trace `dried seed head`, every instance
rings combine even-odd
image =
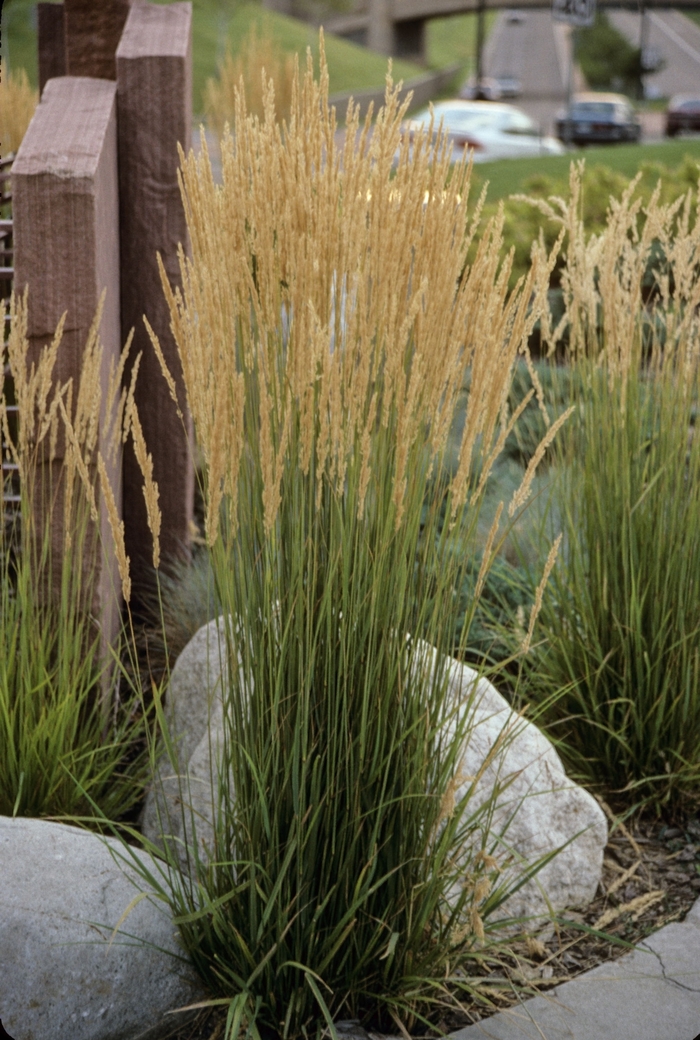
[[[119,515],[113,491],[102,454],[98,453],[97,464],[100,481],[100,489],[104,499],[107,511],[107,516],[114,543],[115,554],[122,586],[122,591],[125,602],[129,603],[131,591],[131,583],[129,571],[129,559],[126,553],[124,535],[124,524]]]
[[[521,651],[523,654],[527,653],[530,647],[536,621],[541,609],[543,593],[556,560],[562,539],[562,534],[559,534],[557,538],[551,547],[544,568],[542,578],[536,590],[535,600],[531,609],[528,629],[521,645]]]

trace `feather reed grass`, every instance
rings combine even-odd
[[[0,63],[0,153],[4,156],[17,151],[33,115],[39,99],[37,90],[30,86],[26,71],[22,68],[8,72],[4,66]]]
[[[235,118],[236,93],[240,88],[245,92],[247,112],[263,119],[265,111],[264,98],[268,83],[272,82],[274,89],[276,117],[281,120],[288,118],[290,112],[295,62],[294,56],[285,52],[264,27],[261,35],[257,23],[253,23],[238,54],[234,57],[229,50],[219,66],[217,78],[208,78],[204,93],[205,112],[209,127],[220,137],[228,124],[232,126]]]
[[[644,206],[632,183],[618,200],[611,199],[607,225],[599,235],[587,236],[579,210],[580,171],[572,169],[571,200],[555,204],[570,239],[561,279],[567,307],[563,322],[570,337],[571,399],[576,415],[554,447],[557,472],[553,501],[563,529],[563,548],[546,589],[530,652],[525,659],[525,696],[538,702],[555,701],[549,715],[568,765],[585,783],[626,806],[678,807],[687,799],[696,800],[700,775],[700,679],[698,645],[700,634],[700,445],[696,425],[700,388],[700,327],[698,323],[700,242],[697,200],[690,192],[673,202],[662,202],[659,187]]]
[[[99,311],[88,338],[79,380],[60,383],[54,375],[64,327],[61,321],[51,344],[31,356],[27,336],[27,296],[11,301],[10,335],[7,347],[10,376],[4,383],[0,403],[4,462],[13,465],[21,495],[20,532],[3,525],[0,543],[0,814],[56,817],[75,821],[90,818],[96,827],[121,818],[140,800],[146,775],[144,724],[137,692],[114,683],[119,647],[109,656],[94,607],[97,567],[102,551],[96,525],[99,494],[107,496],[114,531],[119,532],[117,509],[100,443],[100,426],[105,417],[99,379],[103,358],[98,335]],[[112,370],[107,396],[107,413],[119,427],[123,410],[117,404],[123,367],[120,363]],[[122,554],[120,566],[128,584],[128,563]],[[114,438],[108,423],[103,435],[106,442]]]
[[[206,476],[206,538],[226,633],[229,682],[224,692],[224,730],[213,783],[216,821],[213,847],[203,849],[191,814],[187,847],[165,843],[169,880],[149,878],[173,904],[185,946],[214,997],[228,1006],[227,1036],[316,1036],[337,1017],[355,1017],[403,1032],[462,998],[488,1004],[498,999],[499,982],[481,978],[498,953],[496,912],[507,894],[497,876],[498,848],[484,846],[494,802],[469,810],[470,791],[452,807],[470,714],[468,701],[447,695],[447,667],[460,605],[454,593],[470,560],[487,475],[512,426],[507,405],[513,370],[540,315],[551,260],[535,243],[531,271],[510,293],[510,260],[500,256],[502,213],[487,225],[471,265],[466,260],[480,210],[468,211],[470,168],[432,160],[431,134],[413,140],[410,155],[399,129],[405,110],[390,82],[374,127],[350,105],[344,144],[339,147],[324,60],[316,82],[309,56],[304,76],[295,76],[289,120],[279,125],[271,84],[265,89],[263,118],[248,113],[243,90],[236,90],[232,133],[222,139],[222,185],[215,185],[206,150],[182,159],[182,189],[192,247],[191,259],[181,252],[181,289],[163,281]],[[469,372],[468,403],[455,460],[447,446]],[[456,640],[464,648],[470,622],[467,617]]]

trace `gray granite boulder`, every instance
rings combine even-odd
[[[216,781],[215,765],[222,727],[222,681],[226,683],[225,634],[223,617],[199,628],[175,662],[166,696],[165,713],[167,728],[174,745],[175,761],[164,752],[160,758],[156,777],[146,798],[141,824],[144,835],[155,844],[163,846],[162,833],[174,836],[176,852],[182,850],[185,842],[191,843],[194,837],[204,854],[211,848],[213,828],[213,793]]]
[[[472,788],[468,812],[487,803],[494,788],[499,788],[496,808],[490,818],[485,844],[505,867],[501,881],[514,878],[524,865],[533,864],[556,849],[562,849],[522,887],[509,897],[502,909],[507,915],[529,921],[529,927],[535,929],[551,911],[559,912],[568,907],[585,907],[593,899],[602,873],[603,855],[608,833],[605,815],[591,794],[568,778],[558,753],[538,727],[514,712],[492,684],[472,669],[455,661],[450,663],[449,680],[453,696],[464,705],[470,723],[461,766],[464,779],[455,792],[456,803]]]
[[[550,741],[536,726],[515,713],[493,685],[469,667],[453,660],[449,665],[449,686],[459,712],[467,712],[471,718],[459,773],[464,777],[454,794],[457,803],[472,788],[466,811],[473,814],[488,803],[494,788],[499,788],[498,804],[479,840],[504,867],[502,880],[507,881],[551,851],[562,850],[504,903],[500,915],[526,919],[528,931],[540,927],[551,914],[567,907],[583,907],[593,899],[601,874],[607,827],[604,814],[593,797],[567,777],[560,758]],[[166,717],[177,747],[177,762],[162,758],[158,780],[148,797],[143,822],[144,834],[154,842],[162,842],[162,831],[191,842],[191,827],[204,854],[211,847],[216,779],[216,756],[222,737],[221,688],[226,675],[223,647],[223,618],[204,626],[192,639],[175,664],[167,697]],[[435,666],[435,653],[426,643],[421,667],[426,671]],[[182,813],[183,801],[189,809]]]
[[[116,936],[112,932],[142,887],[134,872],[116,862],[110,849],[118,853],[121,844],[70,826],[44,820],[0,817],[0,1018],[13,1040],[134,1040],[170,1034],[179,1018],[165,1013],[205,998],[177,941],[177,930],[166,905],[144,897],[125,917]],[[155,862],[140,852],[143,862],[156,873]]]

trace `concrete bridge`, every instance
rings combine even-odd
[[[426,24],[431,19],[467,13],[478,13],[483,31],[483,18],[486,11],[508,9],[544,11],[551,8],[551,0],[356,0],[350,12],[327,15],[322,19],[326,30],[360,43],[386,55],[424,60],[426,55]],[[700,10],[700,0],[598,0],[598,7],[605,10],[622,9],[637,12],[670,9]],[[296,14],[293,0],[265,0],[266,5],[289,14]]]

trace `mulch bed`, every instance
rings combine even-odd
[[[570,980],[602,963],[614,960],[629,952],[629,948],[670,922],[682,920],[700,895],[700,817],[693,816],[670,824],[642,817],[626,825],[613,819],[604,859],[603,876],[594,900],[584,912],[569,911],[546,942],[531,941],[516,948],[513,957],[498,973],[505,983],[512,982],[512,992],[508,995],[508,984],[503,987],[502,1006],[513,1006],[516,991],[530,995]],[[204,1013],[184,1026],[174,1026],[171,1040],[223,1040],[225,1017],[218,1010]],[[488,1017],[475,1007],[464,1007],[463,1011],[448,1015],[437,1027],[444,1031],[454,1030]],[[353,1036],[367,1036],[361,1028],[353,1032]],[[376,1034],[369,1033],[371,1040],[379,1040]]]
[[[532,994],[563,983],[604,963],[626,955],[630,948],[669,923],[682,920],[700,896],[700,818],[696,815],[670,824],[642,817],[626,825],[611,816],[609,840],[605,851],[602,877],[594,901],[582,912],[568,911],[549,939],[543,943],[533,941],[520,948],[503,974]],[[452,1016],[446,1024],[453,1030],[488,1017],[475,1008],[465,1008],[463,1015]],[[502,1007],[512,1006],[514,999],[504,990]]]

